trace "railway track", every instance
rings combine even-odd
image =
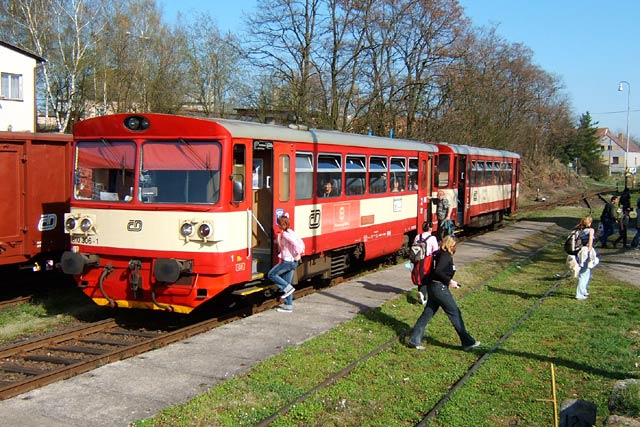
[[[32,298],[32,296],[22,296],[24,297],[19,297],[4,301],[0,301],[0,309],[2,309],[10,307],[19,305],[25,303],[31,302]]]
[[[31,340],[14,345],[0,348],[0,400],[4,400],[58,381],[72,377],[96,368],[102,365],[131,357],[193,336],[213,329],[222,325],[262,311],[272,309],[279,304],[276,300],[268,300],[256,305],[247,306],[221,316],[209,319],[172,331],[152,331],[142,328],[124,328],[113,319],[108,319],[44,337]],[[303,288],[296,292],[296,298],[315,292],[315,288]]]

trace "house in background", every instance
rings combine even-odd
[[[598,128],[597,133],[601,150],[601,155],[603,162],[609,167],[609,175],[616,174],[623,174],[625,167],[625,152],[627,144],[626,137],[622,134],[617,135],[613,133],[607,128]],[[640,148],[631,139],[629,142],[629,150],[627,160],[627,165],[631,170],[640,171]]]
[[[35,132],[36,126],[36,66],[46,60],[39,56],[0,40],[0,131],[22,131]]]

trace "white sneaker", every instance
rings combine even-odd
[[[461,348],[465,351],[468,351],[476,348],[480,346],[481,343],[480,342],[476,340],[474,343],[468,346],[465,346]]]
[[[290,285],[285,288],[284,293],[280,298],[283,299],[294,293],[295,289],[293,286]]]
[[[422,292],[419,291],[418,293],[420,301],[422,305],[426,305],[427,301],[427,300]]]
[[[280,306],[281,307],[277,307],[276,310],[278,312],[287,313],[291,313],[293,312],[293,308]]]

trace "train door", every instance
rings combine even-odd
[[[458,191],[457,192],[457,216],[456,221],[459,227],[465,224],[465,217],[469,199],[469,190],[467,184],[467,165],[466,156],[459,156],[456,170],[458,175],[457,180]]]
[[[273,219],[273,159],[272,142],[254,141],[253,153],[251,204],[253,217],[252,226],[252,273],[254,277],[260,274],[266,275],[272,265]]]
[[[428,199],[431,195],[432,183],[431,179],[432,175],[432,158],[428,152],[419,152],[418,164],[418,214],[417,216],[418,220],[417,227],[418,232],[421,232],[422,223],[427,220],[431,220],[432,216],[432,205]]]
[[[24,156],[24,147],[21,143],[15,144],[9,141],[4,141],[0,151],[0,177],[2,184],[0,196],[4,202],[0,210],[2,220],[0,224],[0,264],[21,261],[23,256],[27,251],[23,232],[26,228],[25,219],[26,215],[25,211],[24,184],[25,164],[22,160]]]
[[[518,195],[519,187],[520,161],[516,159],[514,161],[509,163],[510,167],[514,170],[511,171],[511,211],[514,212],[517,210]]]
[[[273,150],[273,185],[271,219],[269,225],[273,230],[278,231],[275,221],[277,217],[283,214],[288,214],[290,220],[291,226],[295,231],[295,200],[293,196],[293,190],[295,187],[295,177],[292,171],[293,162],[295,161],[293,144],[287,143],[275,143]],[[272,247],[273,251],[272,258],[274,265],[277,261],[277,244],[274,240]]]

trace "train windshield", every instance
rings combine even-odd
[[[98,141],[81,141],[76,144],[74,179],[74,197],[78,200],[120,201],[127,202],[133,200],[135,154],[136,150],[135,145],[132,141],[111,141],[102,140]]]
[[[138,193],[138,199],[144,203],[174,203],[197,204],[215,204],[219,201],[220,182],[221,147],[219,143],[213,141],[209,142],[181,140],[177,141],[150,141],[143,144],[142,149],[140,177],[140,187]]]

